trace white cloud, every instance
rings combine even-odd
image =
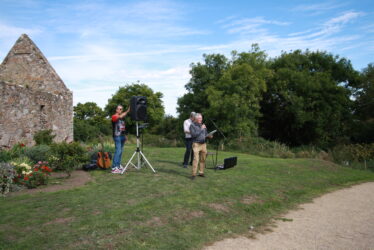
[[[253,43],[257,43],[271,56],[279,55],[280,51],[285,51],[297,49],[330,50],[342,46],[346,47],[348,42],[355,41],[362,37],[358,34],[339,34],[350,23],[360,17],[366,15],[363,12],[349,11],[332,18],[322,23],[317,27],[299,32],[295,32],[282,36],[275,34],[269,27],[265,27],[265,24],[288,25],[288,22],[269,20],[262,18],[256,18],[233,20],[231,18],[230,22],[221,26],[229,33],[239,33],[240,35],[238,39],[226,44],[211,45],[202,47],[201,50],[219,51],[240,50],[248,50]]]
[[[161,92],[165,95],[163,99],[166,113],[176,115],[177,98],[183,95],[185,92],[184,86],[187,82],[189,78],[189,68],[188,66],[192,59],[189,56],[182,60],[174,53],[167,51],[163,53],[159,51],[140,52],[130,53],[120,53],[121,49],[97,44],[87,44],[81,48],[87,53],[84,55],[61,57],[52,57],[48,59],[69,88],[74,92],[74,103],[92,101],[96,102],[99,106],[104,107],[111,96],[121,86],[138,81],[145,83],[155,91]],[[159,70],[151,66],[158,62],[167,61],[167,65],[161,66]],[[174,48],[174,51],[191,51],[192,47],[182,47]]]
[[[37,28],[24,28],[11,25],[3,24],[5,23],[0,23],[0,37],[1,39],[5,38],[9,38],[11,39],[15,37],[18,38],[20,35],[25,33],[31,35],[35,35],[41,33],[41,30]]]
[[[331,10],[340,8],[347,5],[347,3],[342,2],[330,1],[326,1],[328,2],[309,4],[304,4],[296,6],[293,9],[292,7],[292,11],[300,12],[308,12],[313,14],[311,15],[316,15],[324,13]]]
[[[263,33],[267,30],[263,28],[262,27],[262,26],[270,24],[270,25],[274,25],[283,26],[290,25],[290,22],[284,22],[273,20],[268,20],[262,17],[257,17],[255,18],[244,18],[236,20],[228,19],[231,21],[221,26],[226,29],[227,29],[228,33]]]
[[[102,36],[104,40],[110,38],[115,34],[115,36],[125,35],[128,36],[145,37],[153,39],[169,37],[174,37],[209,34],[209,31],[203,30],[198,30],[181,24],[188,16],[185,15],[186,11],[183,7],[182,3],[177,3],[170,1],[140,1],[132,3],[121,2],[109,4],[103,2],[85,3],[84,4],[78,3],[65,7],[64,11],[59,8],[51,8],[47,13],[54,17],[49,24],[55,28],[58,32],[78,34],[82,38],[86,38]]]

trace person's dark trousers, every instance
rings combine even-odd
[[[185,142],[186,150],[184,156],[184,158],[183,165],[186,166],[188,165],[188,161],[191,156],[191,160],[190,162],[194,161],[193,160],[192,142],[192,138],[185,138]]]

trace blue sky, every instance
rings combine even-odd
[[[153,90],[162,92],[166,113],[176,116],[177,98],[185,93],[184,85],[189,81],[190,63],[202,61],[202,54],[219,53],[230,56],[231,50],[248,51],[254,42],[271,57],[278,56],[281,52],[298,49],[323,50],[349,59],[358,71],[374,61],[374,1],[295,1],[221,1],[217,0],[195,1],[79,1],[0,0],[0,60],[2,61],[18,37],[26,32],[42,51],[67,85],[74,93],[74,104],[92,101],[103,107],[119,87],[138,80],[150,86]]]

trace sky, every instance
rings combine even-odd
[[[287,52],[298,49],[305,49],[325,51],[349,59],[355,69],[361,70],[374,60],[374,4],[373,0],[309,1],[294,0],[284,1],[225,1],[221,0],[159,1],[96,1],[62,0],[58,1],[36,0],[0,0],[0,60],[3,60],[20,35],[24,33],[28,34],[47,58],[69,89],[73,91],[74,103],[96,102],[100,107],[104,107],[113,94],[122,86],[139,81],[146,84],[155,91],[163,93],[163,102],[166,114],[177,116],[177,99],[187,92],[184,86],[190,79],[189,71],[191,63],[201,62],[204,54],[220,53],[229,57],[232,50],[240,52],[249,51],[252,44],[256,43],[272,58],[280,55],[283,50]]]

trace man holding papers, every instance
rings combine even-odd
[[[192,175],[191,179],[194,180],[197,174],[197,170],[199,163],[200,165],[199,172],[198,176],[203,177],[205,177],[204,173],[205,163],[207,152],[206,142],[207,138],[212,138],[213,136],[214,131],[212,131],[209,135],[208,133],[205,124],[202,123],[202,115],[199,113],[195,115],[195,119],[194,121],[190,126],[190,132],[192,139],[193,144],[192,145],[193,152],[194,154],[192,171]]]

